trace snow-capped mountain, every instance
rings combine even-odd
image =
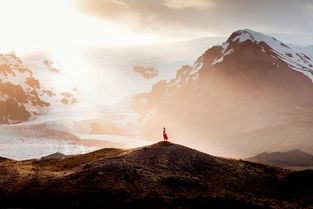
[[[0,124],[9,124],[23,122],[28,120],[32,117],[39,115],[49,106],[57,104],[67,104],[75,102],[75,90],[61,92],[54,89],[52,85],[49,86],[47,80],[52,80],[53,77],[57,77],[59,72],[52,65],[50,61],[43,62],[47,70],[37,71],[26,66],[20,58],[13,54],[0,54]]]
[[[79,95],[79,91],[75,83],[68,80],[61,69],[63,68],[53,61],[53,58],[51,58],[47,55],[40,56],[35,56],[31,58],[29,57],[25,58],[24,64],[30,69],[32,70],[34,77],[39,79],[43,88],[46,89],[46,94],[44,94],[46,100],[48,100],[51,105],[66,104],[71,104],[76,103]]]
[[[150,92],[138,95],[134,99],[133,106],[136,111],[141,113],[146,121],[142,135],[146,137],[158,137],[160,127],[166,126],[173,138],[183,139],[184,143],[215,154],[233,156],[249,156],[263,151],[301,149],[313,153],[312,131],[313,125],[313,58],[306,54],[302,50],[290,47],[274,38],[251,30],[246,29],[234,32],[222,45],[212,47],[199,57],[193,66],[183,66],[177,73],[175,79],[160,82],[155,85]]]
[[[186,76],[178,76],[179,81],[176,79],[170,81],[170,84],[174,84],[178,85],[180,80],[183,80],[183,78],[188,81],[189,79],[196,80],[194,76],[198,75],[198,71],[202,69],[204,64],[208,64],[215,65],[222,63],[225,57],[230,55],[236,51],[240,51],[244,49],[247,50],[247,47],[258,46],[258,49],[264,54],[269,55],[273,58],[282,61],[294,70],[302,73],[313,81],[313,59],[308,56],[310,56],[303,53],[301,49],[290,48],[290,47],[272,37],[250,30],[246,29],[247,30],[240,30],[235,32],[229,37],[227,41],[220,46],[212,47],[220,50],[212,56],[214,56],[212,63],[206,63],[205,58],[208,51],[201,57],[197,60],[194,66],[189,69],[189,74],[185,70],[182,74]],[[248,43],[251,46],[246,46]],[[276,63],[274,60],[273,65]]]

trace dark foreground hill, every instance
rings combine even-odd
[[[300,150],[289,150],[291,151],[283,152],[264,152],[250,158],[247,158],[248,161],[260,163],[268,165],[272,165],[283,168],[299,170],[303,170],[303,168],[313,168],[313,155],[307,153]]]
[[[313,207],[313,171],[293,172],[286,170],[240,160],[226,159],[209,155],[183,146],[165,142],[160,142],[150,146],[130,150],[112,149],[105,149],[83,155],[70,156],[60,159],[17,161],[4,160],[0,161],[0,208],[131,208],[253,208],[306,208]]]

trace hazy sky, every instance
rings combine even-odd
[[[118,25],[122,25],[144,33],[157,33],[165,37],[178,37],[189,38],[214,35],[219,35],[226,36],[235,30],[247,28],[269,33],[308,34],[313,34],[313,0],[78,0],[80,10],[88,14],[93,15],[107,21],[111,21]]]
[[[0,52],[9,51],[53,50],[58,51],[65,48],[75,48],[107,45],[170,42],[210,36],[229,36],[231,32],[240,29],[248,28],[267,33],[282,33],[308,35],[313,35],[313,0],[307,0],[0,0],[0,14],[1,36],[0,42],[1,48]]]

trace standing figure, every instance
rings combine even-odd
[[[165,127],[163,127],[163,137],[164,141],[167,141],[168,140],[168,136],[167,136]]]

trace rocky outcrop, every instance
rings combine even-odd
[[[147,79],[151,79],[157,76],[158,74],[158,70],[153,67],[150,67],[140,66],[137,65],[133,67],[133,70],[143,76],[143,77]]]

